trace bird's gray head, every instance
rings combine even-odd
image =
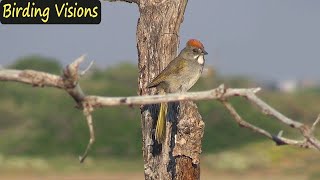
[[[208,54],[205,50],[203,44],[198,40],[194,39],[190,39],[187,43],[186,46],[181,52],[179,56],[181,56],[186,59],[189,60],[196,60],[199,64],[203,65],[205,61],[204,56]]]

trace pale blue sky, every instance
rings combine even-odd
[[[320,80],[320,0],[315,0],[190,0],[188,4],[180,35],[182,47],[188,38],[196,38],[201,40],[209,53],[206,59],[208,64],[214,65],[221,74],[238,74],[267,79],[276,79],[280,80],[291,79],[313,79]],[[138,16],[138,8],[135,4],[102,2],[102,20],[100,25],[0,25],[0,64],[5,65],[12,63],[18,58],[25,55],[36,54],[57,58],[65,65],[83,53],[88,54],[88,58],[94,60],[97,65],[104,67],[122,61],[137,62],[136,40],[135,33]]]

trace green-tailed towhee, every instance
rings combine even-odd
[[[202,72],[203,68],[205,62],[204,55],[208,54],[204,49],[203,44],[199,40],[191,39],[187,42],[186,46],[175,59],[172,60],[164,70],[160,72],[160,74],[149,83],[147,87],[149,88],[156,87],[158,91],[158,94],[172,93],[185,92],[189,90],[196,82],[199,78]],[[155,138],[159,143],[163,143],[165,139],[165,134],[166,116],[168,107],[167,103],[161,103],[157,122],[156,127]]]

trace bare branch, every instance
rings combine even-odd
[[[308,142],[305,140],[300,140],[302,141],[290,139],[282,137],[283,131],[280,131],[276,136],[272,134],[265,130],[255,126],[243,120],[242,118],[233,107],[230,103],[226,101],[222,101],[222,102],[226,108],[234,118],[236,121],[240,126],[241,127],[247,128],[253,131],[263,135],[274,141],[277,145],[293,145],[301,147],[305,147],[309,146]],[[313,146],[310,147],[316,149],[318,149]]]
[[[69,94],[77,103],[77,107],[81,108],[80,107],[82,106],[82,102],[85,97],[85,95],[82,90],[78,82],[79,78],[79,74],[78,70],[81,62],[82,63],[84,61],[86,56],[84,55],[82,55],[73,62],[71,64],[67,65],[63,72],[62,79],[63,77],[64,88]]]
[[[245,127],[251,129],[253,131],[268,137],[269,138],[273,140],[273,135],[272,135],[268,132],[247,122],[242,119],[241,117],[229,102],[225,101],[222,101],[222,102],[226,108],[234,118],[239,125],[241,127]]]
[[[0,80],[3,81],[14,81],[41,87],[47,86],[48,87],[55,87],[60,89],[64,89],[64,83],[62,77],[55,75],[50,74],[48,73],[31,70],[20,70],[4,69],[0,69]]]
[[[221,99],[233,96],[246,96],[250,92],[258,92],[261,88],[245,89],[225,89],[223,84],[218,87],[218,88],[206,91],[195,92],[181,93],[176,93],[164,95],[143,96],[121,97],[112,97],[90,96],[86,96],[86,101],[90,102],[93,107],[116,106],[121,105],[130,105],[128,106],[137,105],[154,104],[164,102],[169,102],[189,100],[204,100],[217,99]]]
[[[242,119],[233,108],[230,104],[224,101],[223,102],[223,103],[239,124],[240,121],[242,125],[246,125],[243,127],[246,127],[253,130],[270,138],[270,134],[272,136],[272,140],[276,142],[277,145],[282,145],[286,144],[290,145],[294,145],[305,148],[313,148],[319,150],[320,150],[320,141],[313,136],[313,132],[316,126],[320,120],[320,115],[313,124],[311,128],[306,125],[299,122],[293,120],[285,116],[273,108],[256,96],[254,92],[252,91],[247,91],[246,94],[241,94],[240,96],[246,97],[246,99],[252,102],[258,107],[259,107],[264,114],[272,116],[279,120],[281,122],[291,127],[299,130],[304,137],[304,140],[298,141],[300,140],[294,140],[282,137],[282,132],[280,131],[278,135],[274,136],[267,132],[263,130],[264,132],[260,131],[259,128],[256,127],[242,120]]]
[[[253,93],[249,93],[245,96],[247,97],[249,101],[253,102],[261,109],[264,114],[272,116],[276,118],[285,124],[289,125],[291,127],[295,128],[299,128],[304,125],[303,124],[293,120],[285,116],[270,106],[259,98]]]
[[[285,116],[256,96],[256,93],[261,90],[260,88],[238,89],[226,88],[222,84],[218,88],[206,91],[175,94],[144,96],[120,97],[106,97],[85,95],[82,90],[78,82],[80,75],[86,72],[92,65],[92,61],[89,67],[85,69],[83,73],[79,73],[79,64],[84,61],[85,56],[83,55],[70,64],[63,70],[63,74],[59,76],[43,72],[31,70],[22,70],[0,69],[0,81],[14,81],[32,85],[36,87],[53,87],[64,90],[77,102],[77,107],[83,110],[88,126],[90,134],[90,139],[83,155],[79,157],[81,162],[83,162],[88,154],[95,139],[92,116],[91,114],[95,108],[109,106],[130,105],[128,106],[137,105],[154,104],[164,102],[169,102],[191,100],[217,100],[221,101],[240,126],[250,129],[273,140],[278,145],[293,145],[306,148],[312,148],[320,150],[320,144],[319,140],[315,138],[313,134],[315,127],[320,122],[320,114],[311,127],[291,119]],[[264,114],[269,115],[277,119],[281,122],[293,128],[298,129],[304,138],[303,140],[295,140],[283,137],[283,131],[280,131],[278,135],[273,135],[267,131],[251,124],[242,119],[241,117],[226,99],[236,96],[243,97],[257,106]]]
[[[81,62],[85,61],[85,55],[82,55],[73,62],[67,66],[63,71],[63,75],[61,76],[53,75],[48,73],[31,70],[20,70],[0,69],[0,81],[14,81],[32,85],[36,87],[53,87],[63,89],[68,92],[68,94],[77,102],[77,107],[81,108],[85,102],[85,95],[82,90],[78,82],[79,78],[79,74],[78,70]],[[83,157],[80,159],[82,163],[94,141],[94,133],[91,114],[92,110],[93,110],[90,105],[83,109],[85,115],[87,120],[90,133],[90,140],[87,148]],[[92,66],[91,66],[84,71],[86,71]]]
[[[86,55],[82,55],[73,62],[66,67],[63,72],[63,77],[65,77],[65,81],[70,83],[71,86],[75,86],[77,84],[79,76],[78,74],[78,70],[80,65],[85,59]]]
[[[79,156],[80,163],[83,163],[89,152],[89,151],[95,140],[95,136],[94,132],[92,116],[91,114],[93,110],[93,109],[90,104],[86,103],[84,103],[83,107],[84,107],[83,111],[86,118],[89,129],[90,137],[89,142],[85,151],[83,155],[81,156]]]

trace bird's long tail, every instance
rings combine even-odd
[[[160,111],[159,113],[157,122],[156,127],[155,139],[156,139],[158,143],[163,143],[165,139],[166,125],[166,118],[168,106],[167,103],[161,103],[160,107]]]

